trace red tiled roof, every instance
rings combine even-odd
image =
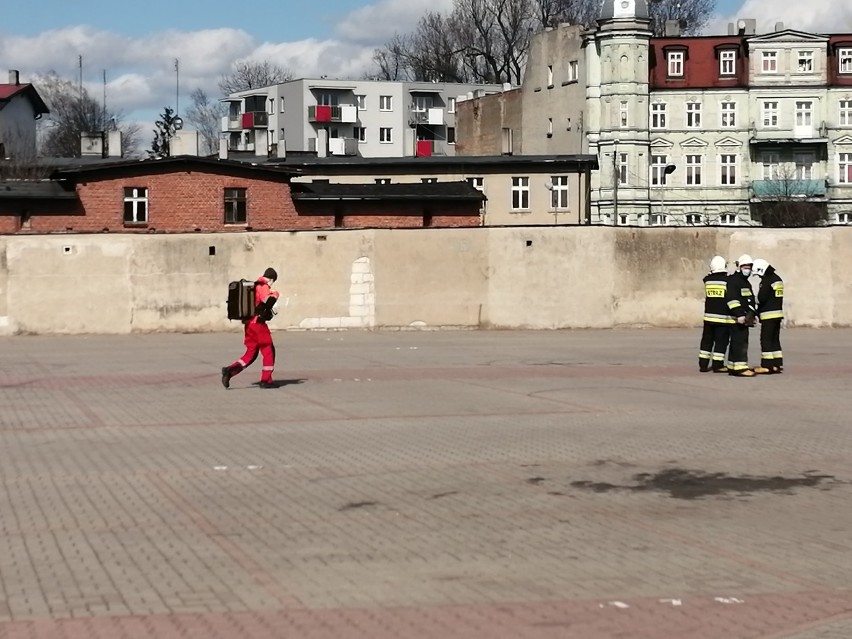
[[[34,111],[38,114],[50,113],[48,108],[32,84],[0,84],[0,101],[6,101],[17,95],[28,97],[32,104]]]

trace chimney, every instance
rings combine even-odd
[[[122,150],[122,134],[120,130],[112,130],[108,132],[107,141],[107,157],[123,157]]]
[[[680,36],[680,24],[679,20],[665,20],[665,37],[676,37]]]
[[[219,146],[218,155],[219,159],[224,160],[228,160],[228,140],[223,137],[219,139]]]
[[[784,23],[780,21],[775,23],[775,32],[779,32],[784,30]]]
[[[81,156],[86,157],[90,157],[94,156],[101,157],[105,157],[104,150],[104,139],[103,132],[84,132],[86,131],[80,133],[81,139]]]
[[[18,70],[9,70],[8,75],[10,85],[20,85],[20,79]]]
[[[732,36],[736,35],[736,33],[735,26],[733,22],[729,22],[728,25],[728,33],[726,33],[730,36]]]

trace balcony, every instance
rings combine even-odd
[[[241,114],[241,119],[242,129],[265,128],[268,126],[268,114],[264,111],[252,111]]]
[[[312,123],[353,123],[357,122],[357,107],[354,105],[335,105],[331,106],[323,105],[312,105],[308,107],[308,120]]]
[[[814,126],[795,126],[791,128],[756,128],[753,124],[750,131],[750,143],[755,144],[786,144],[805,143],[816,144],[828,142],[827,133],[827,125],[823,122],[818,128]]]
[[[752,180],[752,192],[754,197],[764,200],[782,200],[815,198],[826,197],[826,184],[824,179],[792,179],[780,178],[773,180]]]
[[[415,148],[415,157],[429,157],[435,155],[446,155],[446,148],[444,140],[417,140]]]
[[[224,116],[221,118],[220,131],[226,132],[229,131],[242,131],[242,121],[241,114],[234,114],[236,115]]]
[[[329,150],[329,155],[342,156],[356,156],[358,153],[358,141],[354,138],[331,138],[328,140]]]
[[[412,110],[410,120],[411,124],[416,125],[424,124],[425,125],[441,125],[445,124],[444,117],[444,108],[430,108],[426,110]]]

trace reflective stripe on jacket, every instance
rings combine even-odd
[[[758,312],[761,321],[776,319],[782,319],[784,316],[783,309],[784,287],[783,281],[771,265],[767,269],[761,281],[757,296]]]

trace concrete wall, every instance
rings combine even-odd
[[[232,234],[152,235],[65,235],[0,237],[0,333],[105,333],[240,330],[240,325],[224,319],[227,281],[260,275],[269,264],[278,269],[282,296],[273,328],[296,329],[466,327],[540,329],[631,326],[699,326],[702,308],[701,280],[714,253],[733,261],[743,252],[770,260],[786,282],[788,324],[811,326],[852,326],[852,228],[839,227],[799,230],[750,228],[638,229],[597,227],[487,228],[470,229],[354,230]]]

